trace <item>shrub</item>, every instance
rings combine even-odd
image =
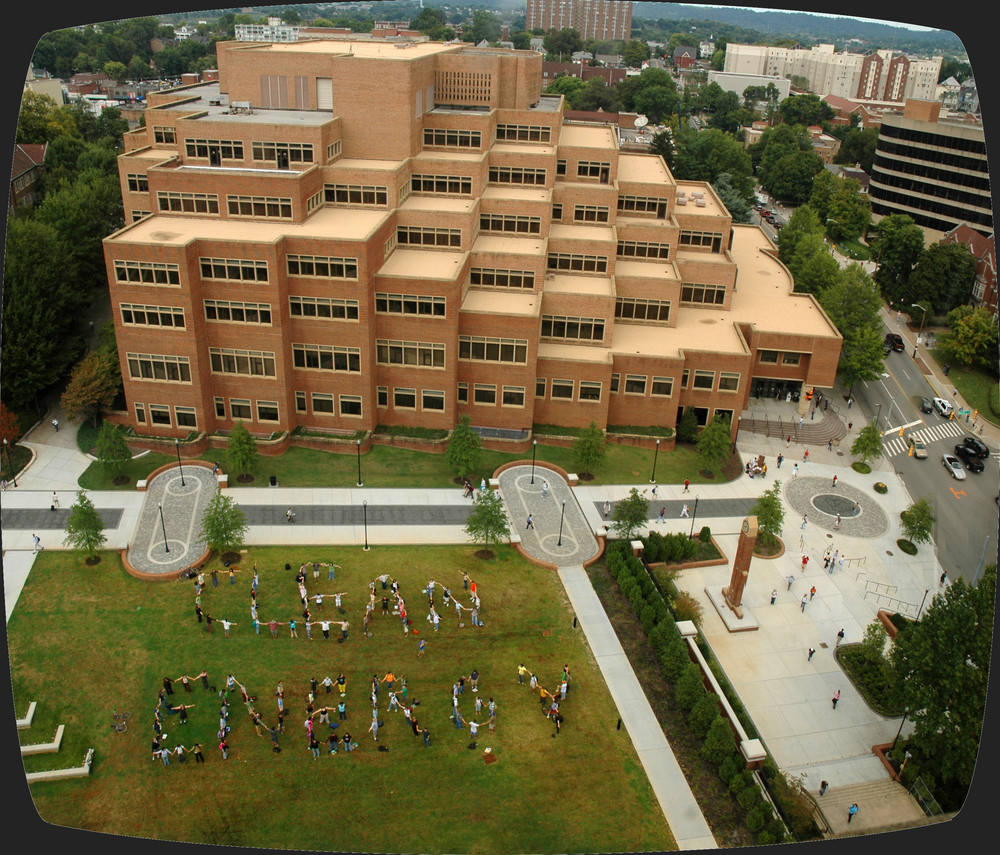
[[[698,427],[697,415],[693,407],[687,407],[681,417],[677,425],[676,432],[677,441],[683,443],[692,443],[697,439]]]
[[[898,539],[896,542],[898,548],[906,554],[912,556],[917,554],[918,550],[917,546],[908,540],[902,539]]]
[[[644,633],[648,636],[656,624],[656,611],[654,607],[647,602],[641,609],[640,618]]]
[[[701,603],[687,592],[679,592],[673,602],[673,610],[677,620],[692,620],[699,628],[701,625],[703,610]]]
[[[645,601],[640,587],[637,582],[629,593],[628,598],[636,614],[639,614]]]
[[[694,664],[690,657],[687,641],[678,634],[668,649],[665,659],[661,658],[661,666],[665,677],[671,684],[676,686],[688,666]]]
[[[746,826],[751,832],[756,834],[763,831],[766,823],[763,813],[761,809],[762,805],[760,804],[749,811],[746,817]]]
[[[648,563],[656,563],[662,560],[663,546],[663,538],[659,533],[654,531],[649,533],[647,537],[642,539],[644,546],[644,555]]]
[[[852,468],[860,474],[870,474],[872,470],[869,465],[860,461],[855,461],[857,462],[852,463]]]
[[[709,526],[703,526],[699,533],[699,540],[703,543],[710,543],[712,538],[711,531]]]
[[[785,826],[783,822],[780,818],[771,818],[767,824],[766,833],[770,834],[774,839],[774,842],[782,842],[785,836],[786,832]]]
[[[757,841],[758,845],[770,845],[779,842],[768,830],[763,830],[757,836]]]
[[[734,795],[738,795],[742,791],[747,788],[751,781],[751,775],[749,771],[743,769],[729,781],[729,789]]]
[[[728,785],[735,775],[737,775],[742,769],[742,764],[735,754],[731,753],[718,765],[718,771],[721,779]],[[703,748],[703,755],[713,737],[713,733],[717,728],[714,721],[712,726],[709,731],[709,735]],[[720,716],[719,717],[725,725],[725,720]],[[726,724],[727,732],[729,729],[728,724]]]
[[[737,795],[737,801],[744,810],[750,812],[761,800],[761,796],[759,788],[753,781]]]
[[[874,484],[873,488],[877,493],[882,494],[886,494],[888,490],[887,485],[883,482],[879,481]]]
[[[712,723],[718,714],[718,702],[714,693],[706,693],[697,700],[688,717],[688,724],[692,732],[700,739],[705,738]]]
[[[716,715],[711,722],[706,734],[704,743],[701,750],[702,756],[714,766],[720,769],[726,763],[730,763],[733,770],[728,777],[722,777],[726,783],[735,774],[736,768],[735,744],[732,731],[728,722],[718,711],[716,706]]]
[[[675,686],[675,698],[678,704],[684,712],[690,712],[697,702],[705,693],[700,667],[695,662],[689,662],[680,676]]]

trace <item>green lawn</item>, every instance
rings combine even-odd
[[[264,486],[273,474],[281,487],[349,487],[358,484],[358,462],[356,454],[341,454],[294,446],[278,457],[260,457],[254,480],[245,486]],[[384,445],[375,445],[360,457],[364,485],[374,488],[411,487],[445,488],[454,486],[454,473],[447,464],[444,454],[416,451]],[[607,458],[588,485],[647,483],[652,472],[654,454],[652,450],[633,446],[607,444]],[[712,482],[698,473],[702,464],[696,452],[688,446],[678,446],[674,452],[662,452],[656,455],[656,478],[659,483],[682,483],[686,477],[694,484]],[[167,455],[152,453],[132,462],[126,470],[130,482],[117,488],[96,462],[80,477],[80,484],[88,489],[134,489],[135,480],[143,477],[157,467],[175,459]],[[550,462],[575,473],[572,449],[539,443],[536,452],[536,463]],[[474,481],[490,475],[500,466],[509,461],[531,459],[531,453],[510,453],[484,451],[482,472]],[[230,472],[230,487],[241,486]],[[210,452],[204,459],[213,459]]]
[[[89,747],[96,749],[90,778],[31,785],[35,805],[45,822],[118,834],[180,841],[301,849],[440,853],[656,851],[675,846],[625,729],[616,730],[617,712],[556,576],[506,549],[484,564],[473,557],[474,547],[377,547],[366,553],[361,548],[254,547],[243,558],[237,584],[205,589],[202,606],[211,614],[239,621],[228,640],[217,621],[211,636],[195,621],[191,581],[144,583],[125,574],[115,553],[103,553],[100,565],[88,568],[74,552],[40,554],[7,626],[15,708],[23,716],[30,701],[38,701],[35,726],[18,734],[24,743],[47,740],[59,723],[67,725],[60,754],[25,757],[27,771],[78,765]],[[189,697],[176,685],[174,698],[194,701],[187,726],[165,715],[166,744],[202,742],[208,762],[164,767],[150,758],[152,712],[163,675],[197,674],[205,667],[219,688],[229,672],[245,683],[268,724],[276,719],[275,684],[284,681],[288,715],[280,756],[272,753],[268,738],[257,738],[237,695],[231,706],[230,760],[223,762],[216,746],[218,699],[197,685]],[[248,616],[250,568],[255,559],[261,568],[259,615],[286,621],[300,610],[292,572],[283,565],[333,558],[343,566],[334,582],[307,580],[310,593],[343,591],[352,626],[348,642],[299,637],[254,635]],[[312,759],[302,725],[308,679],[347,676],[348,728],[359,745],[356,752]],[[361,634],[360,611],[369,581],[384,571],[398,578],[417,630],[428,637],[427,656],[418,660],[416,638],[403,636],[398,618],[376,616],[371,640]],[[422,700],[414,712],[431,733],[431,748],[423,749],[399,713],[386,713],[386,689],[380,692],[382,753],[366,732],[370,720],[369,679],[390,669],[408,678],[409,698]],[[468,750],[469,730],[457,730],[449,719],[451,684],[475,667],[481,672],[480,693],[498,701],[497,733],[480,732],[478,749]],[[429,577],[460,592],[465,568],[480,583],[485,628],[458,627],[453,610],[442,612],[441,632],[430,632],[422,589]],[[516,666],[522,661],[550,687],[568,662],[574,674],[560,736],[541,714],[537,695],[515,682]],[[110,726],[112,708],[133,711],[128,732],[117,735]],[[472,717],[474,695],[467,689],[459,703],[466,720]],[[483,749],[489,745],[499,762],[485,765]]]
[[[944,393],[949,396],[952,389],[957,388],[966,401],[971,405],[973,409],[978,409],[980,419],[984,418],[994,424],[1000,423],[1000,419],[997,414],[991,411],[989,403],[991,391],[997,386],[997,379],[988,373],[974,368],[955,365],[950,368],[947,380],[951,385]],[[936,362],[940,365],[945,361],[944,356],[939,350],[933,350],[932,354]]]
[[[870,260],[871,256],[871,251],[869,247],[857,239],[851,239],[849,240],[842,240],[835,242],[835,249],[842,255],[858,261]]]

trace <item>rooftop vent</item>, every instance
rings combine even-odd
[[[687,200],[685,196],[681,195],[676,198],[676,204],[679,206],[684,206],[687,204]]]
[[[694,201],[696,202],[696,206],[701,207],[706,207],[706,201],[702,198],[698,198]]]

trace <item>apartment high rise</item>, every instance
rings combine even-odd
[[[564,122],[562,96],[542,95],[541,54],[431,43],[405,44],[331,41],[280,44],[224,43],[218,49],[219,80],[149,95],[145,127],[129,133],[119,163],[128,225],[105,239],[107,268],[129,419],[139,434],[168,436],[230,429],[240,419],[257,435],[296,428],[351,433],[384,424],[452,428],[463,413],[477,426],[526,431],[535,423],[674,426],[684,408],[693,408],[702,424],[721,411],[737,418],[751,394],[796,395],[804,385],[828,387],[834,379],[841,338],[811,295],[793,294],[791,279],[760,229],[735,225],[708,183],[675,181],[660,156],[620,152],[616,132],[605,125]]]
[[[633,3],[616,0],[526,0],[526,30],[542,27],[545,31],[575,28],[583,39],[595,39],[600,41],[617,40],[626,40],[630,38]]]

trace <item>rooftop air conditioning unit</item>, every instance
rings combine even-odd
[[[703,191],[692,191],[691,194],[692,198],[699,199],[703,198],[704,194]]]
[[[676,192],[676,197],[679,199],[685,198],[686,194],[684,190],[678,189]]]
[[[675,203],[679,206],[686,206],[688,200],[683,196],[678,196]]]
[[[694,201],[696,201],[696,206],[701,207],[706,207],[706,201],[702,198],[698,198]]]

